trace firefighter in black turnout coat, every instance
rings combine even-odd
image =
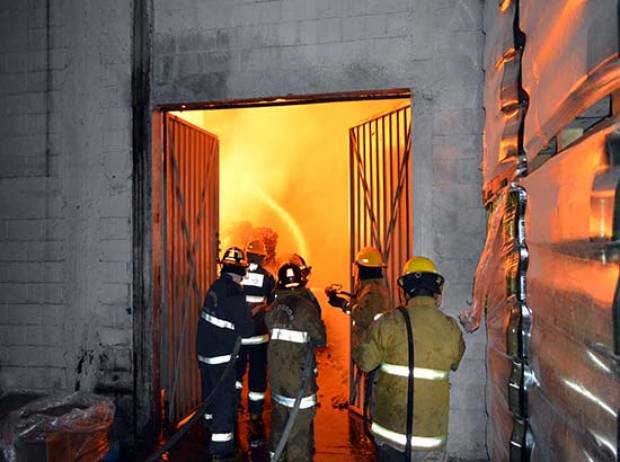
[[[255,239],[247,243],[246,254],[249,264],[248,270],[241,283],[244,289],[245,299],[250,306],[254,328],[252,335],[242,337],[242,344],[237,363],[237,372],[236,387],[240,392],[243,387],[243,378],[249,362],[248,385],[248,407],[251,419],[254,421],[262,417],[267,381],[267,348],[269,340],[269,334],[264,320],[266,307],[274,301],[275,279],[262,265],[266,255],[265,245],[261,240]]]
[[[299,292],[302,281],[301,269],[296,265],[288,263],[281,266],[278,272],[278,283],[276,300],[271,306],[266,316],[266,322],[271,335],[268,354],[268,367],[272,404],[272,451],[275,451],[302,384],[305,375],[306,381],[303,387],[299,409],[286,446],[284,459],[290,462],[302,462],[312,460],[313,443],[311,430],[317,402],[317,388],[316,376],[313,370],[314,360],[307,361],[309,354],[314,354],[314,348],[324,346],[326,342],[325,327],[320,317],[317,307]]]
[[[196,343],[197,359],[201,374],[203,400],[207,397],[220,381],[227,364],[232,360],[231,356],[237,336],[246,337],[252,335],[253,327],[249,306],[246,301],[241,283],[248,265],[243,250],[234,247],[226,250],[221,261],[221,275],[211,286],[205,298],[198,325]],[[234,457],[235,449],[234,431],[235,427],[238,394],[235,389],[235,376],[234,371],[220,384],[216,397],[204,416],[211,430],[210,451],[214,460],[225,460]]]

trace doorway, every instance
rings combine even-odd
[[[194,359],[194,335],[198,311],[209,284],[215,276],[217,256],[227,247],[233,245],[243,247],[250,238],[262,238],[268,246],[268,268],[275,272],[280,262],[291,253],[300,253],[312,268],[310,286],[322,305],[322,315],[327,327],[329,347],[319,355],[321,408],[317,416],[316,450],[335,450],[331,442],[348,440],[352,437],[345,409],[352,397],[361,396],[363,390],[355,390],[355,375],[350,364],[349,337],[350,318],[327,304],[324,287],[338,282],[351,291],[351,261],[357,250],[366,245],[375,245],[381,249],[388,264],[387,273],[390,283],[408,255],[412,241],[410,202],[410,144],[411,108],[409,96],[404,94],[399,98],[319,102],[284,99],[281,104],[232,105],[170,112],[164,117],[163,206],[162,255],[167,255],[161,276],[162,290],[161,386],[167,412],[165,418],[175,425],[199,403],[200,392]]]

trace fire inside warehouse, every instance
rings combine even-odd
[[[200,402],[200,377],[196,366],[194,336],[207,287],[217,274],[217,260],[225,249],[235,246],[243,249],[252,240],[261,240],[267,250],[263,266],[276,276],[278,268],[293,254],[301,255],[311,270],[309,286],[322,308],[321,315],[327,327],[328,345],[318,353],[320,406],[316,419],[316,450],[329,452],[334,441],[350,441],[351,448],[360,447],[358,456],[372,456],[363,437],[361,388],[350,359],[350,316],[328,304],[324,289],[336,283],[350,293],[354,284],[350,258],[362,248],[373,244],[381,249],[386,265],[386,277],[395,279],[411,250],[411,220],[409,199],[411,134],[411,102],[407,91],[398,91],[398,97],[337,101],[297,104],[257,104],[253,107],[171,111],[162,118],[162,212],[166,218],[162,222],[162,318],[161,371],[163,419],[176,428],[187,422]],[[350,403],[360,417],[352,420],[346,410]],[[397,286],[391,288],[391,300],[399,301]]]
[[[0,1],[0,462],[59,461],[361,461],[524,462],[617,461],[620,450],[620,0],[267,0]]]

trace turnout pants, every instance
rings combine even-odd
[[[308,462],[312,461],[313,450],[314,444],[312,431],[313,427],[313,421],[316,411],[316,406],[306,409],[300,409],[290,434],[287,444],[283,453],[283,459],[289,462]],[[287,421],[292,408],[286,407],[272,401],[272,425],[271,452],[274,453],[283,433]]]
[[[267,358],[268,342],[255,345],[243,345],[240,350],[236,365],[237,373],[236,385],[240,396],[243,385],[243,378],[249,363],[248,383],[249,387],[248,396],[248,408],[251,416],[258,416],[262,415],[267,385]]]
[[[216,456],[227,456],[233,454],[235,449],[235,443],[234,434],[236,419],[236,413],[238,398],[235,388],[235,379],[234,374],[229,374],[228,378],[221,384],[216,395],[211,404],[207,409],[204,417],[209,427],[211,433],[210,440],[210,454]],[[215,365],[199,363],[201,375],[202,387],[202,396],[203,400],[208,396],[218,383],[227,364],[219,364]]]

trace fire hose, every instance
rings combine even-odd
[[[313,363],[314,353],[312,345],[310,345],[304,366],[300,387],[296,397],[294,405],[289,415],[282,434],[275,451],[271,458],[271,462],[278,462],[283,452],[288,440],[300,408],[302,398],[304,394],[304,391],[313,370],[312,365]]]
[[[411,461],[412,449],[411,444],[413,433],[414,392],[414,373],[415,359],[414,342],[413,329],[408,311],[402,307],[398,307],[405,320],[408,342],[408,376],[407,399],[407,410],[406,433],[405,459],[407,462]]]
[[[211,392],[205,399],[200,407],[196,411],[192,418],[184,425],[161,447],[153,454],[148,457],[144,462],[157,462],[163,454],[167,452],[175,446],[189,430],[202,418],[208,407],[213,401],[222,384],[234,368],[241,344],[241,337],[237,336],[231,355],[231,358],[227,364],[219,380]]]

